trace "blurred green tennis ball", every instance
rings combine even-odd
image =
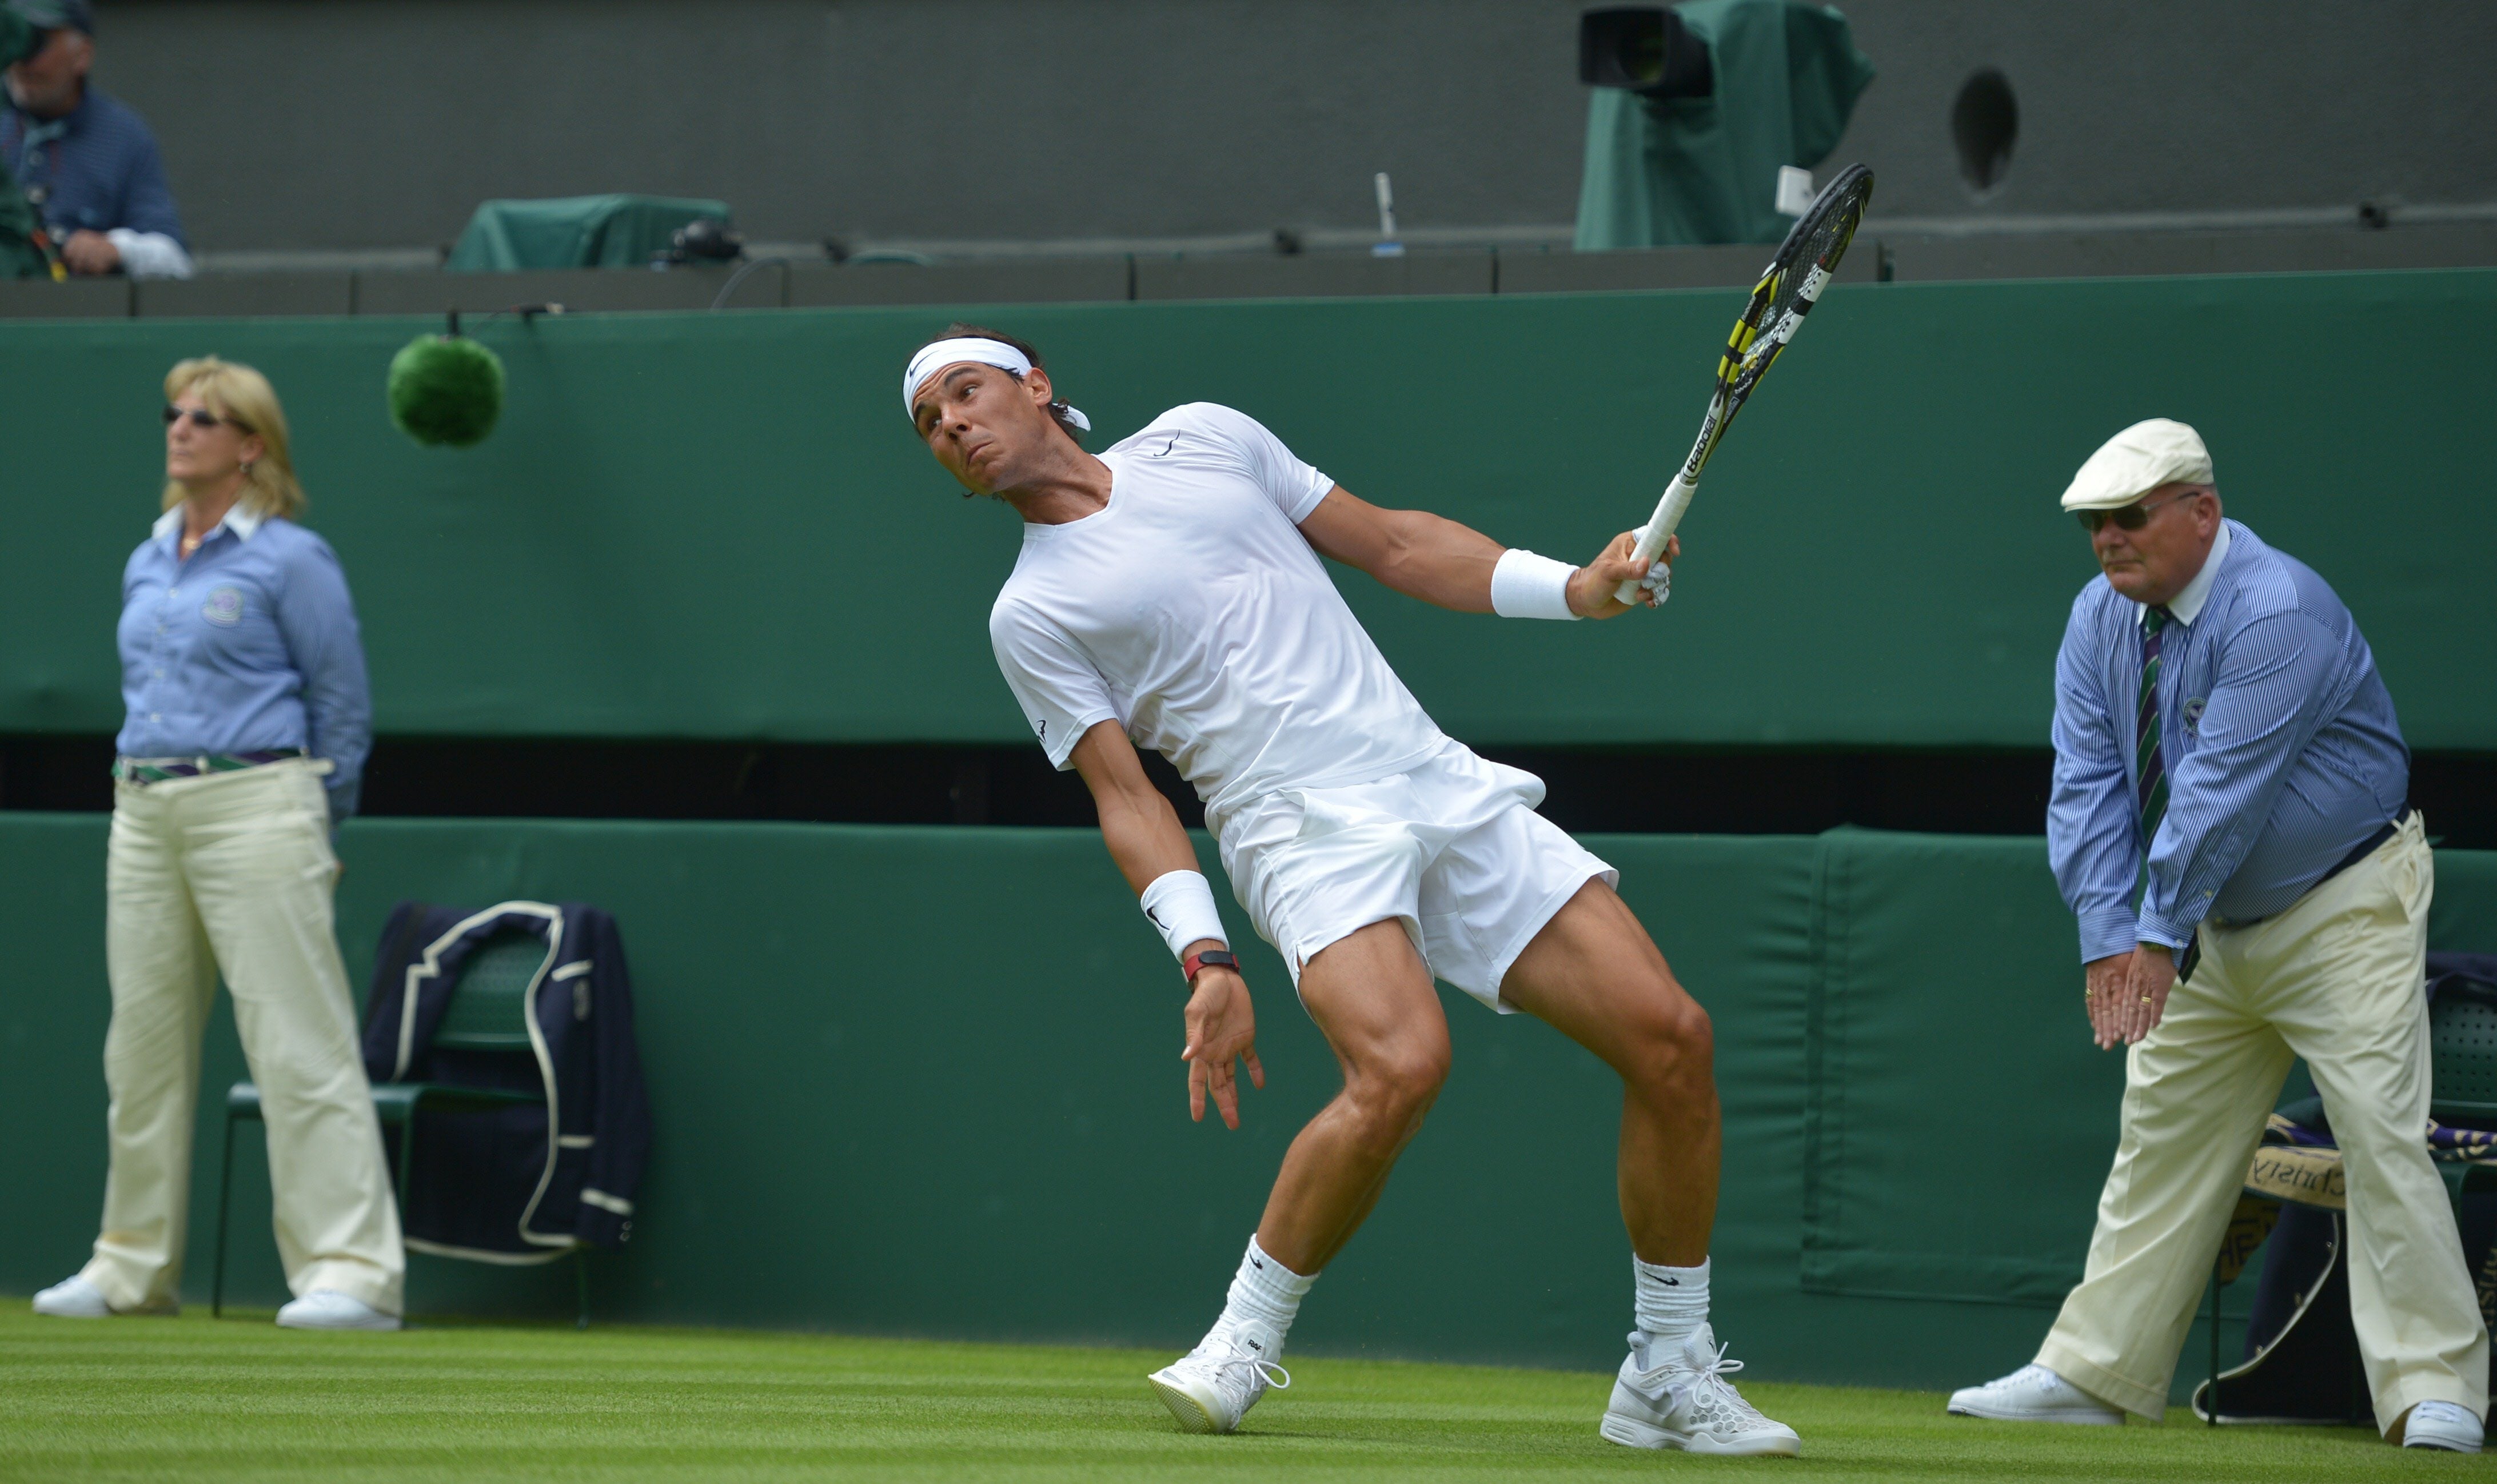
[[[430,446],[471,447],[486,438],[495,426],[504,398],[506,374],[499,357],[478,342],[463,336],[421,335],[395,354],[389,369],[387,391],[390,413],[396,426],[419,443]]]

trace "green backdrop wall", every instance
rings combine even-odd
[[[657,1139],[631,1247],[594,1265],[598,1311],[611,1319],[1185,1345],[1208,1323],[1289,1136],[1337,1087],[1333,1062],[1262,946],[1248,954],[1269,1080],[1237,1134],[1185,1120],[1176,975],[1090,832],[363,819],[344,831],[341,935],[361,979],[389,902],[402,896],[479,905],[516,896],[594,900],[618,914],[632,965]],[[2025,1361],[2078,1266],[2113,1139],[2121,1062],[2090,1047],[2074,1002],[2074,942],[2037,840],[1838,833],[1818,837],[1605,837],[1591,840],[1716,1023],[1727,1138],[1716,1279],[1722,1330],[1759,1374],[1878,1384],[1958,1385]],[[1525,1017],[1498,1018],[1451,993],[1455,1074],[1370,1225],[1325,1277],[1294,1337],[1312,1350],[1609,1368],[1628,1324],[1627,1266],[1612,1186],[1619,1084],[1592,1058]],[[101,816],[0,815],[0,1292],[26,1292],[75,1270],[93,1236],[103,1176]],[[418,1257],[410,1280],[413,1310],[562,1313],[571,1294],[562,1269],[511,1272]],[[223,1001],[208,1037],[186,1296],[205,1301],[221,1089],[243,1071]],[[233,1291],[262,1307],[281,1300],[258,1133],[246,1126],[238,1161]],[[2444,947],[2497,945],[2497,854],[2442,853],[2432,937]]]
[[[1691,551],[1668,611],[1597,627],[1501,623],[1425,609],[1351,577],[1354,607],[1440,723],[1476,742],[2043,744],[2052,652],[2070,598],[2095,569],[2055,498],[2079,461],[2115,427],[2153,413],[2189,419],[2208,435],[2230,511],[2325,573],[2361,616],[2417,746],[2497,745],[2497,635],[2476,583],[2497,531],[2485,346],[2497,337],[2497,270],[1951,285],[1841,285],[1727,441],[1685,530]],[[393,319],[0,324],[0,354],[25,367],[4,410],[18,521],[0,553],[0,731],[107,731],[119,724],[111,640],[119,567],[156,510],[158,380],[175,358],[212,350],[263,365],[288,399],[316,525],[342,552],[363,611],[382,730],[396,733],[1009,742],[1025,732],[988,654],[983,616],[1018,543],[1007,512],[964,503],[905,431],[897,370],[944,311],[851,309],[470,321],[510,365],[510,410],[493,439],[471,453],[419,450],[387,425],[380,384],[391,352],[427,322]],[[979,309],[1044,346],[1064,389],[1114,437],[1175,402],[1214,398],[1248,409],[1360,495],[1442,510],[1511,542],[1577,558],[1643,517],[1692,431],[1710,364],[1739,296],[1683,293]]]

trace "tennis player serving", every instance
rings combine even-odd
[[[1185,1431],[1231,1432],[1269,1386],[1289,1384],[1278,1362],[1303,1295],[1366,1216],[1445,1080],[1451,1055],[1435,974],[1500,1011],[1533,1014],[1605,1060],[1625,1081],[1618,1185],[1634,1255],[1635,1332],[1599,1432],[1625,1445],[1731,1454],[1796,1454],[1797,1436],[1741,1400],[1708,1323],[1708,1245],[1718,1192],[1721,1129],[1709,1023],[1618,895],[1615,871],[1536,813],[1541,780],[1481,758],[1441,733],[1406,689],[1335,589],[1318,557],[1357,567],[1397,591],[1449,609],[1525,618],[1611,617],[1658,601],[1667,571],[1633,558],[1638,533],[1624,533],[1581,568],[1512,549],[1433,514],[1375,508],[1335,485],[1248,415],[1213,403],[1177,406],[1095,458],[1076,441],[1090,424],[1059,397],[1035,349],[1004,334],[959,324],[910,358],[901,391],[917,433],[970,492],[997,496],[1025,520],[1022,553],[990,616],[998,665],[1053,763],[1079,771],[1095,801],[1106,846],[1189,980],[1185,1050],[1192,1118],[1211,1100],[1227,1126],[1239,1126],[1235,1061],[1262,1086],[1250,997],[1185,831],[1141,767],[1137,747],[1158,749],[1196,787],[1239,902],[1296,975],[1300,998],[1342,1062],[1343,1088],[1292,1143],[1219,1317],[1198,1347],[1150,1379]]]

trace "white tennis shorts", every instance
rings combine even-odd
[[[1482,759],[1451,740],[1441,750],[1406,774],[1351,786],[1281,790],[1253,801],[1221,824],[1221,863],[1257,931],[1281,953],[1297,983],[1304,964],[1321,950],[1372,923],[1398,920],[1434,974],[1503,1014],[1515,1011],[1499,994],[1503,976],[1537,931],[1594,876],[1617,885],[1618,872],[1533,810],[1545,792],[1539,777]]]

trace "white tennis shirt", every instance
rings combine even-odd
[[[1023,550],[991,613],[992,643],[1000,668],[1048,756],[1062,771],[1087,728],[1116,718],[1137,745],[1162,753],[1196,789],[1216,829],[1243,804],[1280,789],[1335,787],[1405,773],[1437,750],[1445,740],[1360,626],[1297,526],[1333,487],[1251,417],[1213,403],[1175,407],[1100,456],[1114,477],[1107,508],[1074,522],[1026,525]]]

